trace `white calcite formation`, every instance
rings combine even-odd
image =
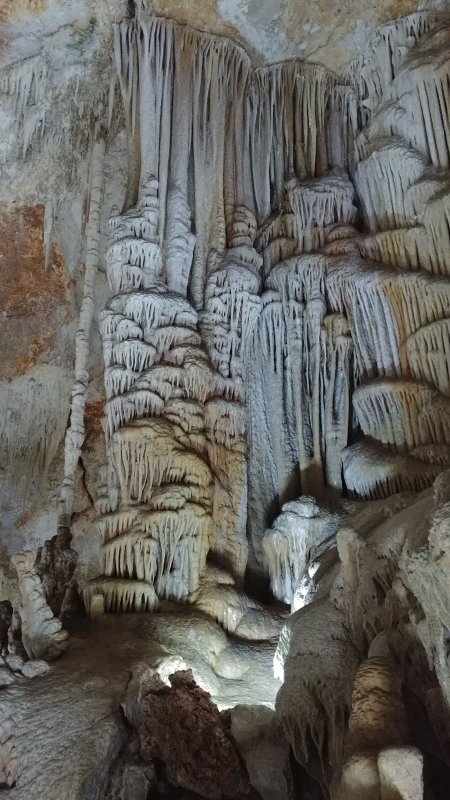
[[[63,628],[59,619],[55,618],[45,599],[42,583],[34,567],[34,555],[30,550],[15,556],[13,560],[18,576],[21,604],[19,611],[21,620],[21,635],[24,648],[30,659],[43,659],[51,661],[62,655],[68,646],[68,634]]]
[[[109,119],[101,89],[98,114],[89,106],[78,140],[74,131],[80,111],[77,91],[60,133],[61,153],[79,141],[74,177],[82,154],[91,153],[85,276],[74,348],[75,370],[59,507],[67,527],[77,525],[77,479],[83,486],[91,516],[86,527],[95,551],[90,488],[94,483],[101,566],[97,579],[80,581],[92,624],[80,649],[87,651],[95,638],[112,648],[117,664],[96,650],[82,675],[92,697],[90,674],[105,693],[91,710],[76,688],[73,709],[95,732],[101,769],[86,739],[73,773],[93,782],[98,800],[108,799],[115,780],[122,796],[132,774],[148,794],[151,781],[117,710],[122,700],[130,721],[136,713],[136,688],[149,664],[168,682],[172,670],[195,668],[195,679],[222,709],[248,702],[273,706],[277,688],[276,719],[303,772],[306,797],[317,791],[335,800],[439,797],[439,775],[449,776],[450,487],[450,122],[450,24],[446,17],[425,10],[380,28],[364,52],[341,76],[299,60],[253,68],[250,57],[234,42],[151,16],[144,1],[115,7]],[[69,383],[59,367],[40,364],[33,373],[0,386],[7,413],[0,419],[0,443],[8,461],[7,483],[28,485],[51,465],[66,425]],[[18,603],[3,610],[1,684],[6,698],[5,755],[0,751],[0,779],[11,787],[11,797],[44,799],[60,785],[73,797],[83,790],[53,775],[50,790],[28,769],[25,741],[31,729],[42,749],[46,727],[14,699],[32,693],[24,685],[27,672],[46,697],[58,675],[58,699],[65,698],[64,667],[24,666],[20,655]],[[48,608],[32,555],[15,556],[21,596],[21,641],[30,658],[53,658],[67,646],[67,636]],[[30,158],[41,142],[47,158],[54,149],[51,108],[39,119],[45,79],[41,64],[10,70],[3,81],[18,124],[17,146]],[[93,360],[95,297],[104,265],[110,292],[98,300],[104,363],[104,464],[96,481],[84,463]],[[258,770],[265,752],[275,752],[273,717],[244,712],[241,721],[242,749],[262,796],[271,796],[272,773]],[[125,194],[123,208],[112,212],[104,262],[102,226],[115,197]],[[244,586],[270,587],[273,607],[247,596]],[[268,747],[247,750],[247,717]],[[156,611],[162,614],[110,620],[103,611]],[[127,187],[110,173],[125,156],[127,146]],[[285,779],[279,796],[293,796],[284,746]],[[46,213],[46,251],[57,213]],[[70,676],[81,675],[74,651]],[[103,401],[90,411],[97,422]],[[120,753],[111,782],[111,761]]]
[[[357,450],[347,450],[344,460],[344,475],[348,488],[360,494],[375,495],[386,487],[420,488],[437,473],[439,463],[448,463],[448,454],[442,446],[448,443],[448,341],[450,250],[448,234],[448,115],[444,110],[448,101],[448,26],[419,13],[385,30],[372,45],[363,64],[354,65],[358,91],[364,110],[355,140],[355,185],[362,204],[363,217],[370,235],[357,238],[357,247],[363,258],[383,263],[384,276],[378,272],[387,309],[376,327],[391,330],[391,356],[371,373],[377,380],[368,382],[363,372],[361,385],[354,394],[354,409],[363,433],[370,439]],[[383,446],[376,450],[373,482],[362,464],[369,464],[363,450],[374,453],[375,441]],[[393,43],[389,73],[381,66],[380,59],[387,40]],[[377,86],[373,85],[373,74],[377,76]],[[393,274],[387,266],[398,268]],[[402,450],[402,457],[392,454]]]
[[[383,31],[371,41],[363,62],[350,66],[341,80],[321,68],[295,62],[252,70],[245,54],[232,44],[149,16],[141,7],[135,17],[122,20],[115,28],[115,53],[129,145],[129,173],[125,211],[113,219],[113,240],[108,252],[108,275],[113,293],[101,321],[106,366],[108,462],[105,479],[109,501],[100,501],[107,607],[155,608],[159,597],[186,598],[196,590],[209,551],[240,582],[248,562],[260,573],[270,574],[276,596],[293,604],[305,556],[310,547],[298,532],[262,538],[280,507],[302,494],[320,496],[329,491],[376,499],[402,489],[419,490],[430,485],[449,460],[450,416],[448,380],[449,248],[445,219],[448,178],[444,144],[447,134],[445,116],[433,116],[434,147],[431,151],[428,94],[433,86],[445,103],[444,30],[420,13]],[[406,104],[405,74],[410,75],[420,100]],[[389,75],[382,64],[387,47],[392,53]],[[431,258],[421,258],[424,241]]]
[[[288,500],[298,492],[320,493],[325,485],[340,490],[342,486],[342,450],[347,444],[352,425],[351,396],[354,371],[354,348],[350,310],[359,315],[362,311],[355,296],[355,283],[351,268],[343,257],[323,254],[323,249],[337,224],[351,225],[356,214],[353,198],[353,188],[345,173],[337,169],[323,177],[315,179],[291,179],[287,186],[286,213],[264,228],[260,241],[268,271],[262,296],[262,308],[249,357],[251,365],[249,385],[250,530],[258,560],[260,529],[267,526],[274,503]],[[278,252],[273,244],[286,239],[287,233],[293,245],[287,249],[283,244]],[[285,251],[288,257],[273,262],[274,253],[282,257]]]
[[[205,404],[214,392],[212,371],[197,328],[197,313],[183,295],[169,290],[164,280],[163,262],[158,237],[159,213],[158,182],[152,177],[143,187],[139,205],[111,220],[113,235],[108,254],[108,274],[114,294],[102,314],[101,325],[105,357],[106,421],[109,461],[107,495],[98,502],[103,514],[99,522],[104,560],[104,578],[91,585],[91,593],[104,593],[106,609],[154,610],[160,597],[179,599],[188,596],[196,587],[206,559],[211,533],[213,486],[212,472],[208,462],[205,428]]]
[[[302,497],[298,500],[289,502],[284,505],[281,513],[264,535],[263,546],[271,581],[272,592],[279,600],[291,605],[294,612],[311,600],[310,592],[314,593],[314,584],[313,579],[318,563],[318,557],[335,535],[341,523],[342,515],[319,504],[311,497]]]
[[[408,745],[411,737],[401,693],[401,678],[395,664],[385,657],[370,657],[360,666],[356,675],[352,697],[352,706],[345,749],[346,757],[341,773],[336,780],[331,796],[343,800],[356,800],[361,798],[396,797],[402,800],[423,800],[423,756],[417,748]]]
[[[85,437],[85,426],[84,421],[89,379],[89,357],[91,333],[95,307],[95,290],[99,256],[101,234],[100,230],[103,193],[105,143],[102,138],[95,145],[92,152],[90,206],[88,224],[86,235],[86,267],[83,291],[83,300],[80,308],[78,328],[75,347],[75,382],[72,390],[70,422],[65,434],[65,452],[64,475],[61,490],[61,515],[70,521],[73,511],[75,492],[74,486],[76,470]]]
[[[206,285],[201,330],[215,373],[216,396],[207,401],[206,416],[209,457],[215,473],[213,520],[213,550],[236,576],[243,577],[247,562],[248,547],[246,534],[247,508],[247,484],[245,387],[246,383],[246,355],[261,309],[261,300],[259,296],[262,258],[255,250],[253,244],[256,233],[256,221],[253,214],[244,205],[235,209],[227,231],[227,248],[223,257],[210,270]]]

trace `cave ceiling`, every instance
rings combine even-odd
[[[386,22],[417,10],[422,5],[416,0],[373,0],[364,4],[356,0],[319,0],[313,3],[304,3],[296,0],[198,0],[154,0],[149,7],[156,15],[169,18],[205,31],[229,37],[240,43],[250,54],[255,64],[271,63],[299,56],[320,63],[333,70],[339,71],[360,52],[372,32]],[[43,38],[70,26],[81,32],[96,22],[106,38],[110,35],[110,22],[122,14],[125,0],[18,0],[0,3],[0,23],[3,27],[0,42],[0,64],[10,63],[37,52],[42,45]]]

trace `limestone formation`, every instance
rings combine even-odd
[[[81,452],[85,436],[85,426],[84,421],[89,379],[89,354],[91,330],[94,315],[96,275],[98,268],[100,240],[100,224],[103,188],[103,171],[105,147],[104,139],[100,139],[93,148],[92,153],[90,204],[88,224],[86,235],[86,264],[82,303],[79,314],[79,325],[76,337],[75,350],[75,382],[72,390],[70,423],[66,431],[65,442],[65,453],[64,476],[61,489],[61,513],[65,520],[70,519],[73,512],[74,500],[74,487],[76,468]]]
[[[446,8],[400,5],[388,13],[409,13],[374,30],[363,48],[360,39],[372,10],[360,9],[345,46],[352,63],[328,65],[349,15],[332,3],[318,9],[287,2],[104,0],[18,2],[17,9],[0,10],[0,172],[0,342],[6,358],[0,374],[0,782],[12,800],[127,800],[247,797],[328,800],[445,800],[450,777],[450,119],[450,19]]]
[[[34,559],[31,550],[24,553],[19,554],[13,559],[18,574],[21,599],[20,613],[21,623],[21,638],[28,657],[32,659],[42,659],[51,661],[61,656],[68,646],[68,634],[63,628],[61,623],[53,614],[45,599],[44,589],[37,572],[33,565]]]
[[[34,567],[41,581],[46,601],[54,615],[59,617],[70,612],[70,597],[74,586],[73,577],[79,555],[70,547],[72,537],[69,529],[60,525],[57,535],[45,542],[38,550]],[[75,608],[71,610],[77,612],[80,608]]]
[[[337,786],[335,797],[348,799],[355,798],[397,797],[405,800],[421,800],[423,796],[423,755],[414,747],[408,747],[410,736],[401,694],[401,680],[395,664],[388,659],[380,657],[371,657],[361,665],[356,675],[352,698],[352,707],[345,750],[345,761]]]
[[[201,344],[195,310],[182,295],[168,290],[163,279],[163,264],[158,240],[159,210],[158,182],[151,178],[144,187],[140,206],[113,220],[114,234],[108,257],[108,271],[112,288],[118,293],[109,302],[102,316],[102,331],[106,364],[105,381],[107,396],[106,412],[109,458],[108,496],[99,503],[103,514],[100,522],[105,564],[105,579],[94,584],[91,592],[104,591],[107,609],[154,610],[160,597],[186,598],[197,586],[207,555],[211,533],[212,473],[208,462],[205,429],[205,402],[213,393],[212,370]]]

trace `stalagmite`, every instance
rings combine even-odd
[[[284,683],[277,697],[276,708],[282,727],[296,758],[320,784],[323,793],[327,793],[332,777],[332,771],[341,763],[344,734],[344,722],[351,704],[351,687],[358,665],[358,652],[348,635],[342,614],[327,600],[310,604],[294,613],[281,634],[275,658],[277,665],[283,672]]]
[[[264,535],[263,546],[271,581],[271,588],[275,597],[291,605],[295,604],[296,593],[309,565],[313,563],[328,541],[332,539],[341,522],[341,516],[314,502],[313,498],[304,497],[284,505],[281,513]]]
[[[423,800],[423,756],[417,748],[409,746],[410,734],[401,695],[401,679],[398,669],[388,658],[372,657],[363,662],[356,673],[352,699],[352,706],[345,750],[345,760],[336,790],[331,795],[338,800],[354,800],[397,797],[401,800]]]
[[[34,659],[42,659],[51,661],[61,656],[68,647],[68,634],[63,628],[59,619],[55,618],[45,599],[44,591],[39,577],[34,567],[34,556],[31,551],[27,551],[14,557],[14,564],[18,573],[21,604],[19,610],[21,621],[22,642],[29,658]]]

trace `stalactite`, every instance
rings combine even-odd
[[[75,474],[85,436],[84,416],[89,378],[88,367],[91,329],[94,315],[95,289],[99,255],[101,209],[103,190],[103,167],[105,148],[104,140],[100,140],[93,148],[92,156],[90,202],[89,215],[86,236],[86,260],[83,296],[79,317],[79,322],[75,345],[75,382],[72,390],[70,422],[66,432],[64,474],[60,499],[60,514],[65,516],[69,521],[73,512]]]
[[[248,545],[252,567],[267,569],[261,537],[278,509],[301,493],[350,492],[370,497],[428,485],[448,457],[440,445],[449,437],[445,396],[448,392],[446,320],[450,318],[448,177],[445,153],[448,130],[442,109],[447,108],[445,34],[430,12],[419,12],[383,27],[372,39],[365,54],[338,77],[320,67],[295,61],[251,70],[247,56],[230,42],[152,17],[143,10],[115,26],[115,53],[130,149],[129,183],[124,212],[115,218],[107,268],[114,294],[102,315],[109,464],[98,506],[113,525],[125,526],[104,541],[108,576],[135,581],[141,552],[147,564],[143,579],[154,586],[155,596],[186,596],[197,581],[209,548],[239,580],[244,576]],[[163,565],[165,548],[183,574],[181,595]],[[188,536],[185,521],[190,520],[192,564],[182,562],[180,542]],[[184,508],[178,531],[171,513]],[[145,548],[137,532],[150,530]],[[404,84],[411,72],[412,88]]]
[[[212,549],[228,566],[233,574],[242,579],[246,567],[248,546],[246,536],[247,466],[245,454],[245,392],[247,348],[258,319],[261,301],[259,295],[262,258],[253,247],[256,230],[256,220],[249,210],[242,206],[236,208],[228,227],[228,247],[222,260],[209,272],[205,294],[205,309],[202,316],[202,332],[213,366],[217,372],[216,383],[217,396],[210,399],[206,406],[206,419],[209,459],[216,475],[214,492]]]
[[[433,16],[432,12],[420,11],[388,23],[375,31],[363,53],[348,66],[344,73],[347,79],[357,90],[358,104],[362,125],[367,124],[374,106],[384,98],[392,80],[398,74],[406,49],[414,45],[429,31]]]
[[[367,385],[361,385],[355,392],[353,399],[354,407],[363,433],[384,444],[390,445],[395,449],[412,448],[426,444],[437,444],[450,440],[450,401],[427,385],[410,381],[403,380],[399,381],[374,381]]]
[[[91,584],[90,594],[102,593],[108,610],[154,610],[160,597],[185,598],[196,588],[210,544],[212,495],[212,473],[207,461],[205,426],[205,402],[214,394],[213,371],[202,348],[197,326],[197,314],[182,293],[169,290],[165,281],[159,241],[159,201],[157,180],[151,177],[142,189],[139,206],[111,219],[113,234],[107,261],[111,289],[120,292],[112,297],[102,315],[101,330],[104,342],[107,428],[110,469],[106,487],[113,492],[110,501],[99,505],[104,514],[99,523],[103,538],[104,576]],[[180,256],[178,277],[174,269],[168,277],[179,291],[186,287],[184,259]]]
[[[419,381],[424,381],[435,386],[441,392],[446,395],[450,395],[450,319],[438,320],[420,328],[408,337],[406,345],[409,363],[415,378]]]

